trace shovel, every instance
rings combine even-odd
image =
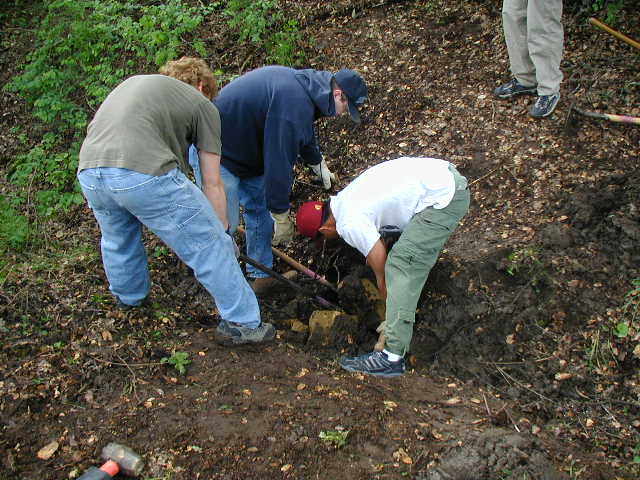
[[[576,107],[572,104],[569,110],[565,123],[565,133],[572,136],[577,133],[579,126],[579,116],[605,120],[618,123],[623,123],[636,125],[640,125],[640,117],[636,117],[630,116],[596,112],[583,110]]]

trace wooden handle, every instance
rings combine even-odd
[[[274,255],[280,258],[292,267],[311,278],[319,282],[334,291],[337,291],[337,288],[323,277],[314,272],[286,254],[278,249],[272,246],[271,248]],[[246,234],[245,230],[242,227],[238,226],[237,231],[242,234]]]
[[[595,18],[592,17],[588,19],[590,23],[612,35],[637,49],[640,49],[640,43],[613,29],[607,25]]]

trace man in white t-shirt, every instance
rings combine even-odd
[[[345,370],[381,376],[401,376],[405,370],[404,356],[410,346],[417,303],[429,273],[445,243],[469,208],[470,197],[466,178],[460,175],[454,165],[444,160],[418,157],[401,157],[371,167],[360,175],[343,190],[326,202],[307,202],[297,211],[296,226],[301,234],[314,239],[319,233],[329,240],[340,237],[363,254],[375,274],[379,290],[386,300],[385,349],[356,357],[343,357],[339,363]],[[402,232],[392,250],[388,252],[380,232],[391,226]]]

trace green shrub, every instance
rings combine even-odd
[[[228,24],[238,31],[240,42],[248,41],[258,46],[265,48],[268,60],[274,63],[285,65],[298,65],[303,59],[304,55],[297,47],[299,36],[299,30],[297,21],[293,20],[286,21],[279,7],[277,0],[229,0],[223,14],[228,17]]]
[[[26,217],[18,213],[15,208],[17,201],[8,199],[0,194],[0,256],[4,257],[9,250],[19,251],[22,250],[29,240],[30,229],[29,223]]]
[[[12,182],[26,188],[30,185],[41,185],[41,189],[35,193],[36,205],[39,215],[48,216],[59,210],[67,210],[71,205],[83,203],[83,198],[75,179],[75,174],[78,163],[79,142],[74,142],[68,151],[56,152],[58,141],[56,135],[47,132],[43,137],[41,142],[25,154],[18,155],[12,165],[12,171],[9,178]]]
[[[44,12],[36,33],[36,49],[29,54],[23,71],[4,87],[23,96],[33,107],[33,115],[45,125],[48,132],[30,151],[17,157],[11,165],[11,181],[36,193],[24,192],[36,200],[38,214],[51,215],[83,200],[75,180],[79,147],[85,131],[90,111],[95,110],[113,88],[142,64],[152,61],[156,67],[182,54],[186,43],[201,56],[206,56],[205,44],[199,40],[189,41],[185,38],[199,26],[205,16],[220,6],[223,2],[214,2],[206,6],[188,6],[181,0],[166,0],[157,4],[147,5],[121,0],[43,0]],[[231,26],[239,30],[241,41],[250,41],[266,49],[268,61],[288,65],[297,64],[303,56],[297,48],[299,33],[296,20],[285,21],[276,0],[229,0],[224,11]]]
[[[299,65],[304,58],[303,52],[298,49],[297,45],[299,34],[298,25],[296,20],[289,20],[284,26],[282,30],[275,33],[271,36],[267,45],[268,53],[268,59],[275,63],[283,65]]]
[[[527,281],[534,288],[538,287],[545,282],[547,275],[545,268],[545,264],[543,260],[544,254],[541,248],[534,246],[526,246],[514,250],[507,258],[508,262],[505,269],[508,274],[513,276],[517,276]]]
[[[622,11],[624,7],[624,0],[594,0],[592,4],[592,9],[595,13],[604,14],[604,22],[610,25],[615,25],[621,17]]]
[[[191,7],[178,0],[167,0],[158,5],[146,6],[121,0],[44,0],[45,13],[37,29],[36,42],[37,48],[29,54],[23,72],[4,87],[8,90],[19,93],[33,106],[33,115],[45,125],[48,132],[28,153],[18,156],[11,166],[11,180],[19,185],[33,187],[39,190],[35,196],[39,213],[44,215],[55,213],[83,200],[74,180],[80,142],[84,134],[90,110],[95,110],[113,88],[125,78],[133,73],[137,63],[152,59],[157,67],[179,55],[186,34],[195,30],[212,7]],[[204,44],[200,41],[194,41],[189,44],[202,56],[206,55]]]
[[[173,352],[171,356],[162,358],[160,363],[167,363],[173,366],[177,370],[179,374],[184,375],[186,372],[188,365],[192,363],[191,360],[188,359],[189,355],[187,352]]]

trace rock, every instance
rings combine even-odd
[[[50,459],[58,449],[59,445],[58,441],[52,441],[43,447],[37,452],[37,456],[39,459],[46,460]]]
[[[546,247],[569,248],[574,242],[573,233],[571,227],[567,225],[555,223],[545,226],[540,233],[540,242]]]
[[[515,434],[503,429],[487,430],[475,438],[469,439],[461,446],[442,454],[442,459],[437,467],[428,471],[425,480],[464,480],[472,478],[498,478],[502,472],[510,472],[511,478],[525,478],[533,480],[559,480],[565,477],[555,470],[552,462],[542,447],[535,438],[524,434]],[[474,476],[468,473],[474,471]]]
[[[298,320],[293,320],[291,321],[291,325],[290,329],[295,332],[298,333],[307,333],[309,330],[309,326]]]
[[[309,321],[309,329],[310,333],[307,344],[317,346],[332,346],[339,347],[352,344],[358,330],[359,324],[358,317],[337,311],[319,310],[313,313]]]

